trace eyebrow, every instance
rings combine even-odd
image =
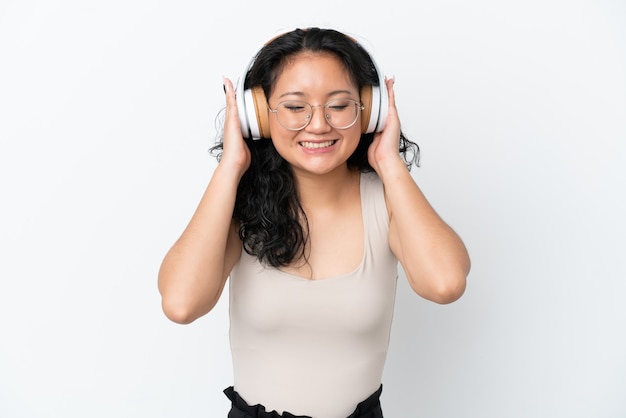
[[[286,92],[282,94],[277,98],[282,98],[286,96],[293,95],[301,97],[303,97],[306,95],[302,92],[298,91],[294,91],[290,92]],[[351,94],[354,92],[347,90],[335,90],[326,95],[329,97],[334,96],[340,94]]]

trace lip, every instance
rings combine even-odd
[[[299,141],[298,144],[303,151],[307,153],[313,153],[313,154],[329,152],[333,150],[335,146],[338,142],[338,139],[327,139],[325,140],[307,140]]]

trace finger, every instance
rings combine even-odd
[[[386,126],[392,129],[399,129],[399,118],[396,106],[395,97],[395,89],[394,91],[395,83],[395,77],[389,78],[385,77],[385,83],[387,87],[388,95],[388,113],[387,117]]]
[[[390,78],[385,77],[385,82],[387,87],[389,102],[390,110],[392,107],[395,111],[395,92],[394,88],[395,82],[395,76],[394,76]]]
[[[226,101],[227,109],[226,107],[227,112],[232,111],[236,111],[237,109],[235,93],[233,85],[231,80],[226,77],[223,77],[223,84]]]
[[[226,101],[225,128],[226,132],[236,133],[240,133],[240,127],[237,103],[236,96],[232,81],[226,77],[223,78],[223,83]]]

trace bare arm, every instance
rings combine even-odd
[[[225,79],[227,105],[224,138],[224,149],[220,163],[215,171],[197,208],[185,230],[166,255],[161,265],[158,278],[158,285],[162,298],[162,308],[167,317],[176,323],[189,323],[210,311],[218,301],[231,270],[241,254],[241,242],[238,236],[238,226],[232,219],[237,187],[241,177],[250,164],[250,153],[241,136],[234,94],[231,82]]]
[[[387,84],[389,89],[390,101],[389,117],[384,132],[377,135],[369,151],[369,160],[383,181],[390,217],[390,227],[389,238],[391,249],[398,258],[414,291],[426,299],[439,303],[450,303],[461,297],[465,289],[467,276],[470,269],[470,259],[462,240],[439,216],[426,199],[406,168],[404,162],[398,154],[398,140],[400,133],[400,125],[395,106],[393,87],[393,80],[389,80]]]
[[[391,248],[400,261],[414,291],[425,298],[438,303],[450,303],[461,297],[464,292],[470,267],[470,260],[464,244],[459,237],[437,214],[428,202],[405,168],[388,174],[385,184],[385,191],[391,216],[389,237]]]

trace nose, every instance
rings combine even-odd
[[[325,107],[322,105],[317,105],[315,106],[311,106],[311,114],[309,122],[305,129],[311,132],[324,132],[328,131],[333,128],[329,124],[325,116]]]

